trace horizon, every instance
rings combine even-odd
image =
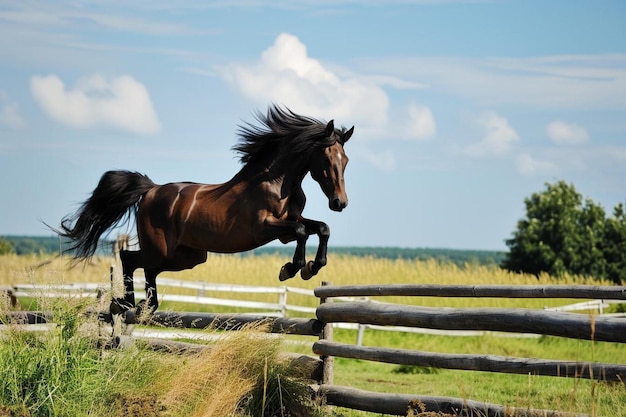
[[[509,250],[472,249],[460,248],[428,247],[417,247],[395,246],[381,246],[369,245],[365,246],[355,245],[330,245],[329,243],[328,249],[340,248],[369,249],[384,249],[407,250],[462,251],[460,252],[482,252],[505,253]],[[12,234],[0,234],[0,239],[30,238],[35,239],[43,238],[44,239],[54,239],[61,237],[57,235],[34,235]],[[277,242],[272,242],[265,245],[242,253],[252,252],[258,250],[273,249],[271,248],[290,250],[294,249],[288,244],[284,244]],[[306,249],[317,250],[317,244],[313,242],[307,242]],[[116,239],[110,238],[112,239],[100,239],[105,242],[112,242]],[[238,253],[231,253],[235,255]]]

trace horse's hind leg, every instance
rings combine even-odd
[[[157,268],[144,269],[145,279],[145,287],[146,299],[139,302],[136,309],[136,315],[139,321],[145,321],[152,313],[157,310],[159,304],[156,283],[156,278],[159,273],[163,271],[163,269]]]
[[[120,258],[122,265],[124,288],[124,296],[121,298],[115,298],[112,303],[112,310],[126,311],[135,307],[134,280],[134,271],[138,268],[142,267],[142,255],[141,251],[136,251],[120,250]]]
[[[145,292],[146,290],[146,300],[137,304],[137,317],[146,314],[151,314],[156,311],[159,305],[156,281],[157,275],[164,271],[179,271],[192,268],[197,265],[206,262],[207,256],[207,251],[194,249],[183,246],[179,246],[174,252],[173,257],[163,261],[162,265],[158,267],[144,269],[146,281]]]

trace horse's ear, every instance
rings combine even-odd
[[[334,120],[332,120],[328,122],[326,127],[325,130],[325,138],[327,138],[331,136],[334,132]]]
[[[350,138],[354,132],[354,126],[352,126],[349,130],[344,133],[343,138],[343,143],[346,143]]]

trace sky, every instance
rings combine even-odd
[[[373,246],[491,250],[507,250],[506,243],[525,214],[524,199],[562,179],[610,213],[626,197],[626,2],[615,0],[377,0],[89,1],[0,1],[0,235],[52,235],[43,222],[56,226],[88,197],[105,171],[117,168],[143,172],[160,184],[179,181],[223,183],[242,167],[231,147],[237,143],[237,128],[274,103],[286,106],[295,112],[347,127],[355,126],[355,133],[344,148],[350,160],[345,174],[349,205],[341,214],[329,211],[327,199],[310,176],[303,182],[308,201],[303,215],[327,222],[331,229],[330,246]]]

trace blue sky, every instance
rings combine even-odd
[[[326,221],[331,226],[331,245],[421,247],[502,250],[524,212],[524,198],[545,188],[545,183],[566,180],[609,212],[626,197],[626,3],[619,1],[454,0],[176,1],[0,1],[0,234],[50,235],[41,220],[55,225],[89,196],[104,170],[127,169],[147,173],[155,182],[190,181],[218,183],[228,180],[241,166],[230,148],[235,144],[237,127],[274,101],[297,112],[356,129],[345,150],[351,160],[345,175],[350,206],[341,213],[330,212],[319,188],[309,177],[304,184],[308,199],[305,216]]]

